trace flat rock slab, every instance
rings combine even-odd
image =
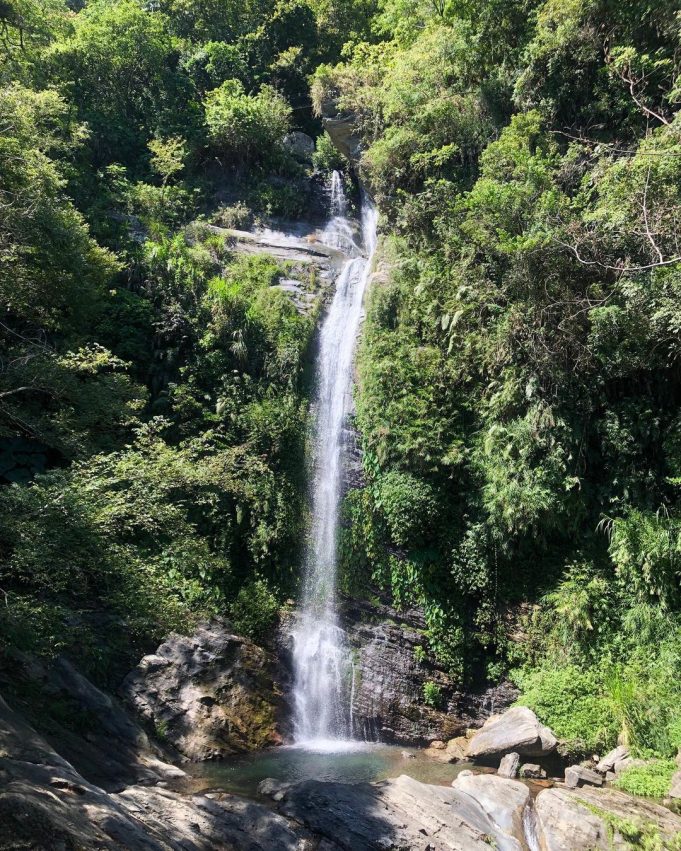
[[[345,851],[372,851],[376,849],[408,849],[412,851],[489,851],[490,846],[502,851],[521,851],[522,844],[493,821],[480,803],[467,793],[455,788],[425,785],[405,775],[376,784],[348,784],[308,781],[297,785],[286,793],[280,807],[282,814],[304,825],[312,832],[324,837]]]
[[[611,789],[586,786],[573,790],[555,788],[541,791],[535,802],[537,840],[541,851],[591,851],[595,849],[632,848],[609,824],[608,816],[642,826],[653,825],[660,834],[664,843],[681,834],[681,818],[663,806]]]
[[[523,756],[544,756],[554,751],[557,745],[557,739],[549,728],[541,724],[534,713],[526,707],[513,707],[502,715],[488,719],[480,730],[475,733],[468,744],[467,757],[482,759],[513,752]]]
[[[115,797],[152,833],[169,835],[182,851],[207,851],[211,849],[234,849],[240,851],[301,851],[305,842],[291,828],[285,819],[260,804],[231,795],[223,794],[212,796],[199,795],[183,798],[174,793],[158,788],[134,787]]]
[[[565,785],[569,788],[573,789],[585,785],[601,786],[604,781],[603,776],[597,772],[583,766],[575,765],[565,769]]]

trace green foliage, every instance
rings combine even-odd
[[[670,517],[663,511],[652,514],[633,509],[624,517],[615,519],[612,525],[610,552],[619,580],[643,602],[654,600],[667,608],[678,609],[681,586],[681,526],[676,518]]]
[[[279,604],[276,597],[265,580],[258,578],[241,588],[230,608],[230,613],[234,626],[238,633],[247,635],[254,640],[266,643],[271,636],[279,611]]]
[[[559,668],[548,665],[516,672],[514,677],[523,691],[522,703],[530,707],[555,733],[561,741],[561,747],[568,756],[608,750],[615,745],[619,729],[605,685],[605,671],[597,669],[582,671],[574,665],[565,665]]]
[[[219,87],[206,95],[205,104],[206,122],[211,143],[217,153],[237,160],[272,159],[277,145],[290,127],[291,110],[284,98],[271,87],[264,87],[255,95],[248,95],[239,80],[227,80]]]
[[[652,760],[642,765],[631,766],[623,771],[614,783],[616,787],[631,794],[660,799],[665,797],[669,791],[671,783],[671,778],[677,767],[673,760]]]
[[[383,513],[392,540],[399,546],[412,546],[426,543],[428,537],[432,530],[432,522],[436,514],[437,505],[435,496],[429,485],[410,474],[393,471],[380,477],[377,486],[379,494],[376,505]]]
[[[442,698],[442,694],[440,686],[436,683],[431,681],[426,681],[423,685],[423,695],[424,703],[428,706],[435,709],[441,708]]]
[[[334,170],[341,170],[347,166],[347,162],[335,146],[327,132],[325,132],[317,138],[313,155],[313,163],[316,170],[322,172],[330,172]]]

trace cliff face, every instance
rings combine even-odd
[[[446,740],[462,734],[466,728],[478,726],[490,715],[503,710],[515,699],[517,692],[510,684],[505,683],[477,694],[459,692],[449,676],[430,657],[419,661],[421,653],[416,649],[424,645],[425,620],[417,608],[398,613],[386,600],[360,601],[347,599],[342,608],[341,617],[355,660],[355,674],[353,708],[355,734],[370,739],[409,744],[422,744],[437,740]],[[438,686],[442,699],[440,708],[432,708],[424,703],[424,685],[429,682]]]

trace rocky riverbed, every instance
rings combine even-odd
[[[403,851],[464,851],[494,847],[503,851],[578,851],[630,847],[631,832],[656,838],[658,848],[670,847],[681,832],[681,818],[660,805],[637,800],[614,790],[589,787],[573,790],[557,785],[534,796],[526,783],[491,774],[461,773],[451,786],[425,785],[405,775],[378,783],[349,784],[313,781],[290,785],[272,782],[261,786],[272,799],[272,806],[217,791],[190,796],[170,790],[162,780],[151,786],[135,784],[118,793],[109,793],[89,782],[0,699],[0,848],[54,851],[61,849],[126,849],[130,851],[316,851],[371,851],[388,848]],[[167,766],[168,775],[177,770]]]
[[[299,782],[268,779],[259,784],[259,795],[243,797],[203,782],[191,759],[223,757],[279,741],[278,717],[286,708],[279,686],[279,662],[273,654],[232,633],[227,622],[216,621],[202,626],[192,637],[172,636],[128,675],[120,691],[128,707],[100,691],[63,658],[50,666],[25,658],[23,674],[59,702],[67,694],[80,725],[49,725],[34,711],[32,724],[0,698],[0,849],[43,851],[89,851],[93,849],[227,851],[368,851],[374,849],[445,851],[485,848],[555,851],[642,847],[675,849],[681,841],[681,818],[666,806],[618,792],[607,782],[632,761],[624,745],[595,762],[565,766],[555,754],[560,743],[529,709],[518,706],[494,715],[490,706],[470,704],[472,725],[450,740],[434,741],[417,761],[404,750],[402,774],[375,782],[304,779]],[[419,782],[409,769],[429,758],[436,764],[465,761],[448,776],[435,772],[427,782]],[[380,668],[400,651],[395,635],[375,652],[372,671],[378,679]],[[446,727],[427,714],[414,720],[425,739]],[[367,688],[362,700],[372,700],[371,713],[391,704],[378,687]],[[380,623],[363,621],[358,630],[386,629]],[[393,717],[409,719],[403,705],[397,703]],[[391,677],[417,677],[409,667]],[[459,716],[451,729],[463,727]]]

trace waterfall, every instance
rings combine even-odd
[[[362,312],[362,303],[376,241],[377,213],[369,198],[363,195],[361,224],[363,251],[357,243],[356,230],[347,213],[347,203],[340,175],[334,171],[330,185],[331,218],[321,237],[322,241],[344,252],[348,257],[337,279],[334,297],[321,328],[317,364],[314,441],[314,460],[311,484],[311,528],[305,556],[302,591],[293,637],[294,685],[294,735],[297,743],[337,742],[352,737],[349,696],[352,661],[338,622],[336,591],[338,514],[343,472],[344,431],[351,406],[353,358]]]

